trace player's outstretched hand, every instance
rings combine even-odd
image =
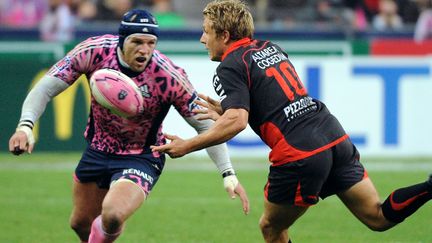
[[[31,131],[25,131],[17,129],[17,130],[11,137],[9,141],[9,151],[15,155],[19,155],[25,152],[31,153],[33,151],[34,145],[34,140],[33,135]]]
[[[198,118],[198,120],[202,120],[209,119],[216,121],[223,113],[220,102],[217,101],[204,94],[200,94],[198,95],[201,99],[202,100],[198,99],[194,102],[200,106],[199,110],[198,108],[192,111],[196,113],[201,115]]]
[[[231,176],[224,177],[224,185],[225,189],[228,193],[231,199],[235,199],[237,195],[238,195],[242,204],[243,211],[246,215],[249,213],[250,209],[249,200],[245,190],[237,178],[236,175],[229,175]]]
[[[155,145],[149,146],[152,150],[152,152],[160,152],[168,154],[171,158],[176,158],[184,156],[185,154],[189,152],[186,147],[185,144],[185,140],[184,140],[177,136],[168,134],[164,134],[165,138],[171,141],[171,142],[166,144],[157,146]]]

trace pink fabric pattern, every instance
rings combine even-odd
[[[136,117],[127,119],[116,115],[100,105],[92,97],[91,106],[91,112],[84,136],[90,141],[91,148],[110,153],[121,154],[138,154],[143,152],[144,147],[154,144],[164,144],[165,140],[162,134],[162,121],[172,104],[183,117],[193,116],[191,104],[196,96],[196,92],[183,69],[177,66],[163,54],[155,50],[152,59],[144,72],[132,79],[141,89],[144,100],[144,112]],[[117,54],[118,36],[110,35],[105,35],[87,39],[78,45],[48,71],[49,75],[56,77],[71,85],[84,73],[88,80],[94,71],[105,68],[120,70]]]

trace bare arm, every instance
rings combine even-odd
[[[190,146],[189,151],[190,152],[202,149],[207,147],[225,142],[232,138],[246,128],[248,119],[248,112],[243,109],[228,109],[220,118],[216,120],[214,124],[207,132],[188,140]]]
[[[234,171],[229,155],[228,150],[226,143],[222,143],[217,145],[206,148],[207,153],[218,169],[221,174],[229,170]],[[191,117],[184,117],[188,124],[194,128],[197,132],[199,134],[206,132],[214,123],[214,121],[207,119],[203,120],[198,118],[199,114]]]
[[[225,111],[207,131],[187,140],[184,140],[176,136],[167,134],[165,135],[167,139],[172,141],[168,144],[157,146],[152,146],[153,151],[163,152],[167,153],[170,157],[174,158],[183,156],[188,153],[222,143],[227,141],[239,133],[246,128],[248,120],[248,111],[241,108],[232,108]]]

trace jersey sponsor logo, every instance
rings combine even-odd
[[[153,184],[153,180],[154,180],[152,176],[151,176],[146,173],[136,169],[124,169],[122,173],[124,175],[128,175],[132,174],[137,175],[143,178],[152,184]]]
[[[278,51],[274,46],[270,46],[266,48],[255,52],[252,55],[253,60],[256,62],[263,59],[273,55],[277,53]]]
[[[291,103],[282,110],[284,111],[287,121],[289,122],[295,119],[296,118],[308,113],[311,111],[318,109],[316,104],[311,97],[307,96],[300,99]]]
[[[220,81],[220,79],[217,75],[217,73],[215,73],[212,84],[213,84],[214,89],[217,94],[220,98],[220,101],[224,100],[227,97],[225,92]]]
[[[151,93],[150,92],[147,84],[145,84],[139,87],[139,88],[143,97],[148,98],[149,98],[151,97]]]
[[[268,67],[281,62],[288,59],[285,55],[277,50],[273,45],[262,50],[257,51],[252,53],[252,58],[257,65],[260,69],[265,69]]]

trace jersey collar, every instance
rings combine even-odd
[[[239,40],[235,42],[230,45],[225,53],[224,53],[222,57],[222,62],[226,57],[227,55],[237,49],[242,46],[249,45],[252,41],[251,39],[247,37]]]

